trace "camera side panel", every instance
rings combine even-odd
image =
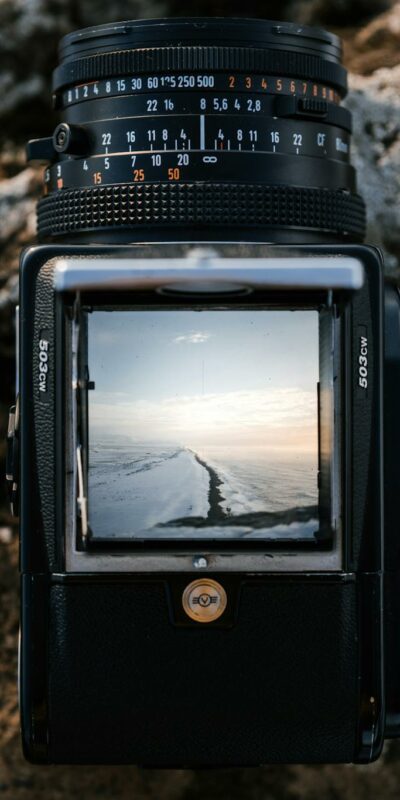
[[[346,383],[344,406],[346,425],[345,456],[343,495],[345,499],[344,519],[345,539],[345,562],[349,571],[364,572],[380,571],[382,567],[383,537],[383,400],[382,395],[383,373],[383,265],[379,253],[371,248],[351,247],[350,251],[363,262],[365,281],[361,290],[355,293],[345,312],[345,330],[343,360]]]
[[[50,262],[52,247],[31,248],[23,254],[21,264],[21,295],[20,336],[21,348],[20,361],[21,367],[20,382],[21,404],[21,572],[48,572],[61,568],[61,550],[56,535],[56,521],[58,513],[56,499],[56,424],[55,387],[57,360],[56,350],[59,345],[56,340],[55,327],[56,300],[52,283],[53,271]]]

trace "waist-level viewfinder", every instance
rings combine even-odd
[[[74,442],[70,452],[78,454],[72,486],[80,488],[76,501],[82,512],[77,532],[83,554],[92,548],[130,546],[138,567],[161,545],[181,550],[207,547],[216,553],[234,545],[242,552],[249,546],[324,550],[336,564],[341,533],[340,438],[333,419],[340,416],[340,324],[337,309],[363,284],[363,267],[356,257],[274,257],[267,248],[243,247],[242,257],[231,257],[227,247],[184,249],[167,245],[152,249],[152,257],[143,257],[143,248],[124,259],[61,259],[55,262],[54,287],[73,309],[73,320],[67,323],[68,341],[74,344],[70,379]],[[224,560],[228,568],[238,567],[235,554]]]

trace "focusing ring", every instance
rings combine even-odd
[[[347,92],[347,72],[341,64],[303,53],[243,47],[205,46],[182,46],[180,47],[145,48],[101,53],[61,64],[54,72],[52,89],[56,92],[62,88],[77,83],[84,83],[104,78],[128,74],[156,73],[181,70],[192,71],[204,70],[249,72],[282,75],[325,83],[338,89],[343,97]]]
[[[263,184],[208,183],[178,184],[148,184],[136,185],[128,184],[58,192],[40,200],[38,206],[38,234],[40,239],[87,230],[106,228],[134,228],[138,226],[189,226],[202,225],[277,228],[290,228],[328,231],[340,236],[349,235],[355,240],[363,240],[365,232],[365,208],[363,200],[357,195],[328,189],[282,186],[267,186]]]

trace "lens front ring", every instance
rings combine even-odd
[[[237,239],[265,230],[269,241],[283,241],[282,231],[286,231],[293,241],[362,241],[365,228],[365,208],[356,191],[355,172],[350,163],[351,115],[339,104],[346,91],[346,72],[340,62],[341,48],[339,38],[321,30],[264,20],[201,18],[121,22],[69,34],[60,45],[61,62],[54,75],[56,103],[62,114],[62,124],[53,140],[54,157],[45,172],[45,195],[38,208],[39,238],[80,236],[90,241],[115,230],[117,236],[156,236],[157,229],[179,229],[179,236],[197,236],[203,229],[234,232]],[[49,156],[49,143],[44,139],[43,144],[32,142],[31,157]]]
[[[324,60],[316,56],[301,53],[253,48],[180,46],[180,47],[150,48],[101,53],[62,64],[54,71],[53,88],[55,92],[67,86],[125,74],[162,73],[173,71],[201,72],[205,70],[245,73],[278,74],[327,84],[335,88],[344,96],[347,88],[347,74],[343,66],[335,62]]]

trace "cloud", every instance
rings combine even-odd
[[[183,343],[194,344],[199,344],[203,343],[208,340],[211,336],[211,334],[207,332],[197,331],[193,331],[189,333],[177,336],[173,340],[174,343],[179,344]]]
[[[294,388],[267,390],[241,391],[190,396],[171,397],[152,402],[141,400],[125,402],[112,393],[101,393],[101,397],[91,396],[90,416],[92,425],[105,432],[124,429],[129,436],[141,434],[144,438],[166,438],[177,441],[192,442],[200,440],[219,443],[238,440],[261,444],[268,442],[270,446],[315,448],[317,437],[317,393]]]

